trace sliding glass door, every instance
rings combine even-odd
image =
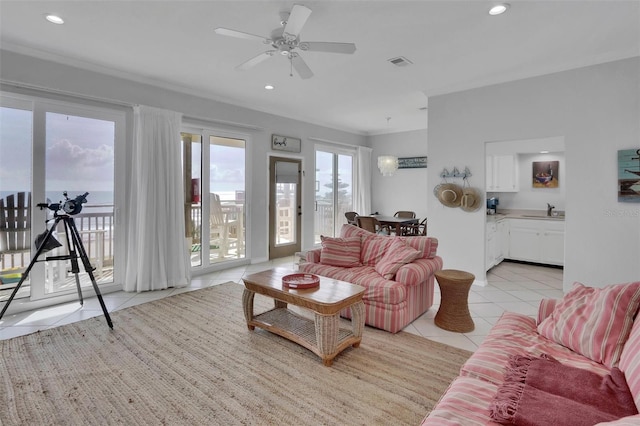
[[[353,185],[354,153],[345,151],[327,148],[316,149],[315,162],[315,201],[314,236],[315,244],[320,243],[320,236],[339,236],[341,226],[346,223],[345,213],[353,210]]]
[[[182,132],[184,181],[185,195],[185,214],[187,237],[191,242],[191,265],[195,268],[205,268],[211,265],[246,258],[246,167],[246,140],[232,135],[222,135],[218,132],[201,130]]]
[[[33,106],[31,102],[26,101],[3,99],[0,105],[0,204],[0,263],[0,301],[6,300],[21,277],[21,273],[29,262],[31,257],[31,198]],[[27,297],[30,293],[29,280],[23,284],[18,297]]]
[[[7,292],[28,266],[34,249],[34,239],[53,225],[53,210],[37,208],[37,204],[62,205],[68,200],[88,192],[85,203],[72,215],[99,284],[113,283],[117,271],[116,252],[116,176],[119,175],[120,188],[124,186],[124,173],[116,174],[116,152],[124,149],[124,113],[81,105],[3,95],[0,113],[0,197],[4,200],[2,212],[4,222],[0,220],[0,237],[5,242],[0,244],[0,300],[8,297]],[[77,292],[71,260],[51,260],[46,257],[67,255],[70,248],[61,222],[54,234],[61,245],[41,256],[29,275],[28,286],[24,283],[16,297],[29,297],[34,300]],[[24,197],[29,211],[24,232],[20,236],[26,247],[16,251],[16,233],[10,229],[16,225],[7,222],[7,218],[18,213],[18,209],[9,207],[14,201],[6,201],[11,197]],[[80,260],[79,277],[80,286],[92,287],[88,276]]]

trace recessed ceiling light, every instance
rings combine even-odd
[[[47,14],[46,16],[45,14],[45,19],[50,22],[59,25],[64,24],[64,20],[60,17],[56,15],[52,14]]]
[[[505,3],[503,4],[499,4],[494,6],[489,10],[489,14],[495,16],[495,15],[499,15],[505,12],[506,12],[509,7],[509,4]]]
[[[267,90],[273,90],[274,88],[274,86],[272,85],[265,85],[264,89],[265,88]]]
[[[546,154],[550,152],[546,150],[545,150],[539,152],[542,154]]]

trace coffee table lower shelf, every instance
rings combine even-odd
[[[306,348],[322,358],[324,365],[331,366],[334,357],[349,346],[358,347],[361,341],[361,333],[357,337],[353,331],[338,326],[339,316],[335,315],[322,315],[315,312],[315,320],[300,315],[286,308],[278,307],[255,316],[247,324],[249,328],[258,327],[288,339]]]

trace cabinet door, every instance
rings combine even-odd
[[[500,155],[494,157],[493,161],[494,173],[496,180],[494,184],[496,191],[513,192],[518,190],[517,179],[517,166],[516,157],[513,155]]]
[[[494,181],[495,183],[494,172],[494,166],[493,157],[491,156],[487,156],[486,159],[486,190],[489,191],[493,191],[495,190],[495,186]]]
[[[508,242],[504,240],[508,237],[507,228],[505,220],[501,220],[496,223],[495,248],[495,263],[498,264],[504,259],[506,254],[505,252]]]
[[[485,262],[487,272],[491,268],[496,264],[495,254],[496,248],[496,227],[495,223],[488,223],[486,226],[486,238],[485,253],[486,257]]]
[[[547,223],[541,234],[541,262],[544,263],[556,265],[564,265],[564,223]]]
[[[540,231],[534,226],[530,226],[523,224],[512,223],[510,228],[509,237],[509,258],[511,259],[535,262],[540,262]]]

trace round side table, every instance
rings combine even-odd
[[[435,324],[439,327],[446,330],[463,333],[473,331],[475,327],[468,308],[468,294],[471,286],[475,278],[473,274],[464,271],[450,269],[437,271],[435,276],[440,288],[441,296],[441,303],[435,318]]]

